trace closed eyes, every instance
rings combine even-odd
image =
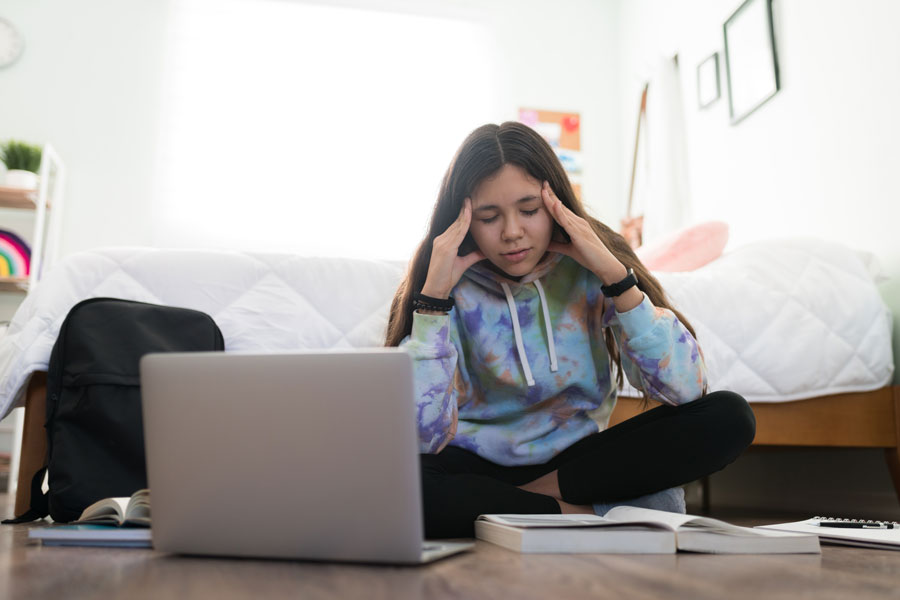
[[[534,216],[540,210],[538,208],[531,210],[524,210],[520,212],[525,215],[529,217]],[[495,215],[489,218],[479,219],[478,220],[485,224],[489,224],[495,221],[499,216]]]

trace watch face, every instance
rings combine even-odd
[[[0,18],[0,68],[8,66],[15,62],[22,53],[24,46],[24,41],[21,35],[13,25],[4,19]]]

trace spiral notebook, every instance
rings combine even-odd
[[[800,533],[813,533],[818,535],[821,543],[854,546],[877,549],[892,550],[900,550],[900,523],[892,521],[881,521],[827,517],[817,516],[803,521],[757,526],[758,528]]]

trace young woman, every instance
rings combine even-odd
[[[594,512],[594,504],[623,501],[678,486],[724,468],[750,444],[755,434],[755,419],[745,400],[730,392],[706,393],[706,366],[690,325],[668,302],[660,286],[620,235],[586,213],[550,146],[535,131],[517,122],[480,126],[466,138],[446,171],[428,230],[392,303],[386,345],[404,347],[413,357],[421,458],[426,537],[472,537],[474,520],[481,513],[523,513]],[[607,430],[623,371],[631,384],[662,405]]]

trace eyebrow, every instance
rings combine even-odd
[[[473,211],[476,212],[484,212],[494,210],[499,210],[499,207],[495,205],[483,205]],[[529,201],[538,200],[539,196],[534,195],[530,195],[521,198],[516,201],[516,204],[521,204],[529,202]]]

